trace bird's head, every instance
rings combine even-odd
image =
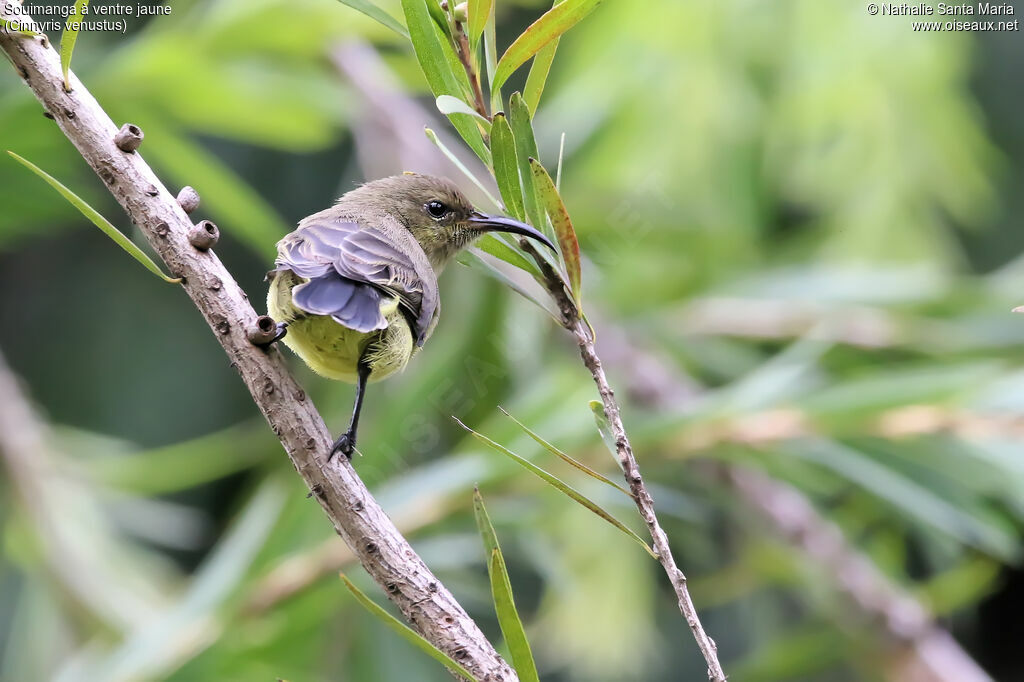
[[[349,193],[345,199],[359,201],[364,207],[393,216],[407,228],[423,249],[434,269],[439,271],[450,259],[484,233],[498,231],[522,235],[540,242],[553,249],[553,245],[547,237],[531,226],[508,217],[486,214],[476,209],[459,189],[447,179],[425,175],[407,173],[370,182]]]

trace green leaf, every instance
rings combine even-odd
[[[476,682],[476,678],[467,670],[427,640],[400,621],[368,597],[351,582],[343,573],[339,573],[340,578],[359,603],[371,613],[377,617],[408,642],[465,679],[471,682]]]
[[[443,45],[451,45],[448,36],[443,34],[443,30],[428,9],[428,0],[401,0],[415,54],[428,85],[436,97],[445,94],[456,96],[464,95],[463,85],[468,89],[468,79],[463,83],[464,72],[457,60],[454,65],[446,55]],[[430,5],[439,12],[435,2]]]
[[[554,183],[545,169],[536,159],[530,157],[529,162],[537,191],[555,232],[568,276],[572,293],[577,306],[581,305],[581,268],[579,244],[567,210]]]
[[[605,445],[618,462],[618,453],[616,443],[611,428],[604,410],[604,406],[602,402],[598,400],[590,400],[589,407],[594,417],[595,423]]]
[[[509,122],[514,138],[517,160],[523,193],[525,217],[533,226],[551,236],[541,210],[529,159],[539,157],[528,108],[520,93],[516,92],[510,98]]]
[[[876,460],[865,453],[839,442],[816,438],[808,438],[786,444],[785,454],[814,462],[842,476],[871,494],[921,522],[947,534],[958,542],[991,554],[1005,561],[1017,561],[1020,556],[1020,544],[1009,530],[986,522],[929,487],[924,481],[910,477]]]
[[[500,112],[494,115],[491,132],[491,146],[494,176],[506,210],[513,217],[521,221],[525,219],[523,200],[523,193],[521,184],[513,134],[504,114]]]
[[[202,632],[205,623],[215,622],[227,608],[225,604],[237,593],[258,557],[267,556],[268,541],[289,497],[281,480],[267,476],[232,524],[229,530],[221,536],[190,579],[162,609],[148,615],[143,625],[129,628],[119,643],[105,650],[97,650],[94,660],[99,667],[77,679],[113,680],[168,679],[175,668],[183,662],[175,651],[193,641],[197,632]]]
[[[429,87],[434,96],[449,95],[466,100],[469,93],[468,79],[447,38],[442,39],[441,30],[430,14],[425,0],[401,0],[415,53]],[[479,127],[476,121],[460,114],[448,116],[453,125],[469,146],[486,165],[490,165],[490,154],[485,144]]]
[[[476,522],[484,543],[486,555],[489,557],[495,551],[500,551],[500,546],[492,523],[485,507],[478,487],[474,486],[474,514]]]
[[[498,409],[514,422],[536,442],[553,454],[572,466],[586,474],[616,489],[626,495],[632,498],[633,494],[622,486],[565,453],[530,429],[514,417],[503,408],[499,406]]]
[[[925,584],[916,590],[918,597],[925,603],[929,612],[938,615],[947,615],[975,604],[994,591],[998,583],[1002,567],[1000,562],[985,556],[969,556],[951,568],[929,578]]]
[[[474,488],[474,511],[478,527],[488,553],[488,569],[495,608],[501,630],[509,649],[514,667],[522,682],[539,682],[539,677],[529,643],[515,605],[511,585],[495,531],[488,515],[478,488]]]
[[[429,13],[445,40],[441,42],[446,42],[451,40],[452,36],[451,32],[453,27],[448,13],[440,7],[440,0],[427,0],[426,4]]]
[[[40,35],[34,31],[19,28],[17,29],[11,29],[11,21],[0,16],[0,31],[7,33],[14,33],[22,36],[29,37]]]
[[[540,271],[534,262],[526,258],[517,250],[493,234],[486,234],[474,244],[480,250],[528,273],[536,278],[542,277]]]
[[[486,25],[494,10],[495,0],[468,0],[467,11],[468,36],[470,41],[471,51],[475,52],[475,48],[481,36],[485,29]]]
[[[547,313],[556,322],[560,321],[559,312],[552,308],[551,300],[549,296],[538,297],[532,294],[505,273],[484,260],[477,251],[474,247],[461,253],[457,259],[461,264],[478,269],[482,272],[500,282]],[[537,293],[544,293],[541,289]]]
[[[486,118],[461,99],[450,95],[442,95],[437,97],[435,102],[436,106],[440,112],[446,115],[460,114],[474,117],[486,130],[490,131],[491,127],[491,122]]]
[[[457,418],[452,417],[458,424],[475,438],[512,459],[526,469],[592,512],[623,532],[642,546],[652,557],[657,558],[648,544],[638,535],[597,504],[555,476],[492,440],[468,427]]]
[[[493,80],[497,65],[495,19],[493,11],[487,21],[484,34],[486,71],[490,91],[491,109],[492,112],[498,112],[504,109],[500,87],[494,87]]]
[[[555,185],[560,193],[560,186],[562,174],[563,163],[566,133],[563,131],[560,138],[559,153],[556,172]]]
[[[70,92],[69,72],[73,51],[78,37],[81,21],[84,15],[85,8],[88,4],[88,0],[76,0],[71,13],[67,17],[65,28],[61,35],[60,54],[65,91]]]
[[[367,0],[338,0],[342,3],[370,17],[404,37],[408,39],[410,35],[406,28],[396,19],[379,7]]]
[[[499,206],[498,202],[482,183],[458,158],[447,146],[442,143],[436,134],[432,129],[425,127],[424,131],[429,140],[442,151],[445,156],[468,178],[480,189],[494,206]]]
[[[9,155],[45,181],[86,217],[125,251],[150,271],[168,283],[181,283],[181,278],[172,278],[163,273],[158,265],[136,245],[82,199],[57,180],[38,167],[12,151],[7,151]]]
[[[529,72],[523,94],[531,115],[535,115],[560,39],[555,39],[542,48],[535,56]]]
[[[262,425],[249,423],[242,426],[235,426],[210,434],[146,451],[127,453],[106,454],[81,459],[82,470],[89,479],[102,485],[138,495],[151,496],[176,492],[203,484],[255,466],[266,460],[278,444]]]
[[[494,86],[499,87],[524,63],[552,41],[558,38],[593,10],[602,0],[565,0],[548,11],[524,31],[509,47],[498,62],[493,81]]]

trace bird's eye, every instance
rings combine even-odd
[[[442,201],[433,200],[427,203],[425,207],[430,216],[438,220],[444,217],[448,214],[449,210]]]

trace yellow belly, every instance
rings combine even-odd
[[[292,303],[291,288],[302,281],[288,273],[280,273],[271,284],[268,296],[268,312],[275,320],[288,322],[287,334],[282,341],[317,373],[328,378],[356,384],[358,363],[364,352],[371,371],[369,382],[379,381],[403,370],[416,349],[409,323],[393,299],[381,306],[389,326],[383,330],[366,333],[355,331],[341,325],[328,316],[309,315],[297,309]]]

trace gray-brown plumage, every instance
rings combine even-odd
[[[345,194],[335,206],[303,219],[297,229],[279,242],[275,269],[269,275],[268,311],[279,322],[279,337],[319,374],[358,385],[350,428],[336,440],[331,455],[339,450],[350,457],[356,443],[356,430],[366,384],[399,373],[430,336],[441,313],[437,277],[451,258],[485,231],[505,231],[525,235],[554,248],[550,241],[534,228],[514,220],[477,212],[455,185],[445,179],[408,173],[371,182]]]

